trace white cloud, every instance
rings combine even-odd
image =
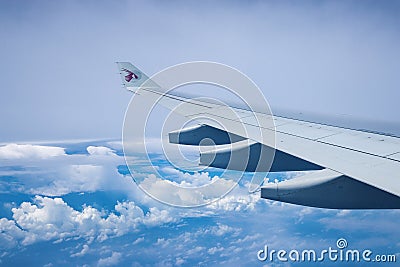
[[[389,244],[384,238],[392,235],[400,211],[391,211],[386,214],[370,211],[370,215],[361,212],[331,211],[303,207],[260,199],[259,194],[249,194],[245,186],[237,186],[226,196],[206,206],[196,209],[177,209],[162,204],[150,198],[139,189],[129,176],[120,175],[117,171],[117,166],[124,163],[123,158],[107,147],[93,146],[87,148],[89,155],[63,155],[42,159],[36,157],[17,159],[6,161],[24,166],[28,163],[37,166],[36,170],[22,170],[26,177],[15,176],[24,183],[25,189],[39,194],[60,195],[70,192],[79,192],[120,189],[130,193],[135,202],[129,201],[117,202],[112,213],[85,205],[81,210],[74,209],[62,199],[39,196],[32,202],[25,202],[12,209],[13,219],[0,218],[0,245],[3,251],[11,251],[15,247],[28,245],[41,241],[60,242],[73,239],[84,241],[67,256],[76,257],[96,253],[96,247],[111,238],[129,234],[138,235],[129,241],[129,245],[136,244],[138,249],[147,249],[148,243],[155,247],[157,260],[176,251],[173,257],[165,258],[167,263],[173,265],[186,264],[192,261],[187,256],[198,257],[207,262],[207,257],[227,257],[239,249],[243,249],[242,253],[250,257],[265,244],[275,248],[286,247],[307,248],[311,242],[318,244],[330,244],[335,241],[336,235],[332,240],[316,242],[316,236],[293,235],[297,230],[297,224],[305,225],[312,221],[315,231],[341,232],[360,231],[366,232],[373,228],[383,236],[379,242]],[[160,160],[160,170],[173,176],[177,181],[162,180],[148,173],[155,170],[147,166],[135,171],[143,178],[142,185],[147,185],[150,192],[167,195],[177,201],[190,201],[194,203],[218,197],[220,193],[235,185],[233,181],[206,173],[189,174],[167,167]],[[150,242],[151,238],[147,238],[148,227],[155,227],[168,224],[168,229],[176,229],[177,234],[170,232],[159,236],[158,242]],[[123,255],[114,254],[108,249],[97,258],[99,265],[120,264]],[[194,195],[179,190],[174,186],[206,184],[212,182],[216,185],[212,190],[198,191]],[[200,224],[198,228],[190,226],[188,222],[183,218],[190,218]],[[209,217],[212,221],[211,225],[206,219],[202,225],[201,217]],[[136,204],[140,203],[148,208],[146,212]],[[174,223],[188,224],[187,229]]]
[[[191,176],[195,185],[197,179],[203,180],[206,179],[210,182],[210,186],[205,186],[195,187],[191,184],[185,181],[180,182],[180,183],[173,181],[162,179],[153,174],[148,175],[143,181],[139,183],[140,187],[153,197],[166,203],[178,206],[192,206],[205,204],[217,199],[228,192],[232,188],[237,184],[233,181],[220,178],[218,176],[210,177],[208,173],[204,173],[200,174],[196,173],[194,174],[185,174],[185,175],[189,181]]]
[[[82,158],[80,164],[72,164],[64,166],[55,166],[53,172],[41,174],[38,179],[27,182],[29,188],[25,189],[32,194],[38,194],[50,196],[59,196],[73,192],[92,192],[100,190],[120,190],[129,193],[135,185],[134,182],[130,176],[125,176],[119,173],[118,172],[115,164],[110,163],[106,164],[100,164],[93,159],[87,158]],[[86,160],[90,164],[84,164]],[[73,162],[79,163],[79,160]],[[88,157],[92,156],[84,156]]]
[[[51,196],[58,196],[74,192],[91,192],[99,190],[120,190],[128,193],[133,192],[136,186],[130,176],[125,176],[119,173],[116,166],[125,164],[123,157],[116,155],[112,149],[102,146],[87,146],[88,155],[77,154],[69,155],[65,153],[64,148],[35,145],[20,145],[10,144],[0,148],[0,159],[5,166],[16,166],[21,168],[14,171],[5,170],[0,173],[2,175],[12,175],[18,182],[18,191],[33,194],[37,194]]]
[[[207,252],[211,255],[215,254],[215,253],[224,251],[224,248],[222,247],[212,247],[208,249]]]
[[[106,266],[112,266],[116,265],[120,262],[122,255],[121,253],[117,252],[112,252],[112,255],[106,258],[103,258],[99,259],[98,264],[99,267]]]
[[[160,171],[164,174],[173,176],[174,180],[174,181],[178,182],[181,186],[188,187],[196,187],[203,186],[209,184],[213,182],[213,178],[220,178],[217,176],[211,177],[209,173],[210,172],[195,172],[193,173],[183,172],[170,166],[166,167],[162,167]]]
[[[248,193],[247,188],[236,186],[230,193],[224,197],[212,203],[207,206],[208,209],[218,211],[218,210],[229,211],[237,211],[235,212],[244,211],[248,211],[255,210],[256,204],[261,200],[259,195],[255,193],[252,194]]]
[[[82,247],[82,250],[79,252],[72,254],[71,257],[81,257],[88,253],[89,251],[89,246],[86,244],[85,243]]]
[[[9,220],[4,218],[0,219],[0,241],[2,245],[12,247],[18,244],[27,245],[40,241],[59,240],[64,240],[72,237],[83,238],[87,240],[97,240],[100,242],[112,237],[120,236],[135,230],[142,225],[149,227],[175,221],[171,216],[167,210],[160,210],[153,207],[145,214],[141,208],[137,206],[132,202],[122,202],[115,205],[116,213],[111,213],[107,215],[103,212],[89,206],[84,207],[82,211],[75,210],[66,203],[60,198],[52,198],[36,196],[33,203],[28,202],[24,202],[18,207],[12,209],[14,220]],[[81,252],[74,254],[74,256],[84,255],[88,251],[89,247],[83,247]]]
[[[332,216],[320,218],[319,221],[321,223],[328,229],[332,230],[333,229],[338,230],[344,232],[350,232],[355,231],[367,233],[373,229],[374,233],[382,235],[390,233],[398,233],[398,226],[397,219],[393,219],[399,217],[396,214],[378,210],[374,211],[365,211],[355,210],[350,212],[341,212],[333,211],[330,215]]]
[[[143,242],[144,241],[144,237],[139,237],[141,238],[137,238],[132,244],[132,245],[136,245]]]
[[[101,146],[89,146],[88,145],[87,150],[90,155],[107,155],[105,156],[112,155],[117,155],[114,153],[116,152],[111,149],[107,147]]]
[[[156,246],[160,246],[164,248],[168,246],[170,243],[170,241],[163,238],[158,238],[156,243],[155,244]]]
[[[58,147],[51,147],[59,152],[59,156],[45,159],[33,158],[16,159],[6,162],[10,166],[34,166],[34,169],[15,171],[12,175],[20,182],[18,191],[49,196],[59,196],[73,192],[93,192],[99,190],[119,190],[125,192],[135,199],[148,202],[149,198],[140,192],[130,175],[119,174],[116,166],[125,164],[124,157],[116,155],[114,150],[104,146],[87,146],[88,155],[76,154],[68,155],[64,153],[64,148]],[[236,185],[235,181],[214,176],[207,172],[186,173],[171,167],[160,167],[161,171],[172,176],[173,181],[161,179],[151,174],[158,170],[158,166],[153,167],[146,165],[135,169],[134,177],[139,181],[142,188],[151,195],[165,202],[177,205],[199,205],[216,199],[225,194]],[[252,208],[251,200],[247,198],[247,192],[239,197],[231,195],[212,207],[212,209],[238,210]],[[17,148],[24,155],[30,153],[32,147],[45,150],[50,147],[35,145],[24,145]],[[203,187],[208,184],[213,186]]]
[[[228,233],[234,235],[232,236],[236,236],[240,231],[240,229],[238,229],[231,227],[230,226],[218,223],[217,226],[214,226],[212,227],[207,231],[204,232],[207,233],[209,232],[214,235],[218,236],[222,236],[228,234]]]
[[[176,266],[180,266],[186,262],[185,260],[179,257],[177,258],[176,259],[175,264]]]
[[[340,210],[337,214],[337,216],[345,216],[351,213],[351,211],[349,210]]]
[[[18,245],[18,240],[24,239],[25,238],[30,238],[28,237],[33,235],[26,232],[25,232],[20,228],[17,226],[13,220],[9,220],[5,218],[1,218],[0,221],[0,243],[3,249],[9,249],[14,247]]]
[[[186,252],[187,255],[196,254],[196,255],[205,250],[205,247],[199,246],[197,246],[191,249],[188,249]]]
[[[306,216],[312,214],[315,210],[315,208],[309,207],[303,207],[298,213],[298,222],[301,222],[304,218]]]
[[[46,159],[54,157],[59,156],[65,155],[65,149],[60,147],[46,146],[39,145],[21,144],[9,144],[0,147],[0,159],[12,160],[13,159]]]

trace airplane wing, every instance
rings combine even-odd
[[[181,95],[166,94],[154,86],[141,91],[140,98],[149,95],[164,95],[159,103],[189,119],[210,118],[206,120],[199,120],[197,126],[174,131],[169,134],[170,143],[193,145],[200,145],[203,139],[210,138],[216,146],[212,150],[200,152],[200,164],[218,168],[243,170],[252,172],[259,171],[281,172],[292,171],[306,171],[304,175],[277,183],[269,183],[261,187],[261,197],[268,199],[307,206],[338,209],[400,209],[400,138],[386,135],[338,127],[267,114],[257,115],[269,117],[274,124],[259,126],[249,110],[215,103],[199,99],[193,100]],[[123,70],[129,69],[129,63],[118,64],[124,80],[130,73]],[[263,162],[267,162],[273,146],[273,161],[264,168]],[[275,135],[274,144],[260,136]],[[230,161],[231,158],[240,159],[247,156],[247,161]],[[125,85],[130,91],[135,89]],[[175,108],[183,103],[183,108]],[[240,115],[232,116],[233,112]]]

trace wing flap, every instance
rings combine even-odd
[[[324,168],[322,167],[302,159],[281,151],[272,149],[272,148],[256,142],[247,140],[244,140],[237,143],[219,146],[215,148],[200,152],[200,164],[202,165],[232,170],[252,172],[276,172],[299,171],[320,170]]]
[[[278,183],[269,183],[261,188],[261,197],[267,199],[281,201],[289,203],[323,208],[346,209],[379,209],[400,208],[400,198],[383,190],[377,188],[361,182],[340,173],[327,169],[320,171],[315,171],[299,177]]]
[[[211,103],[201,99],[190,99],[184,96],[167,94],[160,88],[145,88],[140,93],[139,98],[148,95],[152,97],[161,97],[159,103],[164,106],[188,118],[193,119],[200,124],[208,125],[235,135],[240,136],[269,147],[276,147],[276,150],[341,174],[335,181],[352,181],[348,183],[358,183],[364,185],[348,187],[373,195],[375,189],[400,199],[400,138],[375,133],[371,133],[287,118],[274,116],[272,121],[276,124],[259,124],[251,111],[239,108],[225,106],[217,103]],[[320,186],[316,193],[323,194]],[[261,114],[267,118],[273,116],[269,114]],[[371,191],[362,188],[376,188]],[[125,72],[124,78],[131,73]],[[325,185],[331,182],[321,183]]]
[[[272,128],[268,126],[264,127],[259,127],[248,120],[243,128],[243,121],[237,118],[231,118],[222,116],[216,111],[222,108],[212,107],[201,111],[195,116],[185,114],[189,118],[195,118],[200,113],[210,119],[201,122],[223,130],[222,125],[229,129],[231,133],[248,138],[256,142],[269,146],[275,145],[276,149],[283,152],[305,160],[322,167],[329,168],[368,185],[373,186],[400,197],[400,162],[396,160],[400,155],[394,154],[389,158],[378,154],[374,154],[375,150],[368,150],[368,146],[364,146],[366,151],[362,151],[355,149],[344,142],[331,143],[325,142],[323,136],[329,129],[329,133],[336,133],[331,137],[348,134],[353,134],[362,140],[362,136],[370,135],[379,136],[379,135],[341,128],[332,126],[320,125],[320,129],[315,124],[311,127],[314,132],[323,129],[323,134],[316,133],[312,136],[298,135],[299,130],[290,131],[294,128],[295,120],[275,116],[282,126],[291,124],[292,126],[286,128],[286,132],[281,131],[278,126],[275,135],[275,144],[271,143],[271,140],[259,138],[262,136],[270,136],[274,133]],[[400,145],[397,144],[398,138],[383,136],[390,139],[395,151],[400,150]],[[248,111],[249,115],[241,119],[245,119],[250,117],[252,112]],[[220,122],[212,124],[213,119]],[[192,105],[192,113],[196,107]],[[260,130],[264,132],[260,136]],[[315,140],[312,137],[320,137]],[[299,124],[304,122],[297,121]]]

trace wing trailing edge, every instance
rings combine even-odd
[[[226,107],[200,100],[194,100],[184,96],[167,94],[162,100],[160,104],[190,119],[195,119],[201,115],[210,121],[217,120],[220,124],[203,125],[201,121],[197,122],[203,127],[195,133],[186,130],[187,137],[183,137],[185,131],[173,132],[170,136],[172,143],[195,145],[204,145],[203,139],[211,139],[216,146],[209,151],[203,151],[203,162],[222,168],[231,168],[223,159],[233,154],[242,155],[244,150],[250,162],[257,162],[257,167],[244,167],[248,171],[261,171],[270,167],[269,171],[301,171],[314,170],[307,174],[294,179],[274,184],[267,184],[261,188],[261,194],[264,198],[302,205],[325,208],[348,209],[375,209],[400,208],[400,138],[362,131],[284,117],[273,116],[274,125],[268,125],[261,127],[253,122],[250,112],[233,106]],[[157,84],[148,80],[147,76],[131,64],[126,62],[118,63],[123,85],[129,90],[134,92],[147,81],[145,89],[151,88],[143,93],[142,97],[148,95],[165,95],[152,87],[158,88]],[[273,165],[260,165],[264,160],[260,152],[275,144]],[[272,132],[276,133],[276,142],[271,145],[269,139],[259,138],[268,135]],[[218,164],[213,160],[207,159],[207,153],[212,153],[221,159]],[[175,109],[175,107],[185,102],[184,108]],[[232,110],[240,114],[240,118],[232,115]],[[229,131],[224,133],[225,128],[220,125],[228,126]],[[224,147],[227,143],[232,147],[228,150]],[[205,134],[201,138],[195,134]],[[243,131],[245,123],[247,134]],[[265,134],[260,136],[260,131]],[[267,116],[272,114],[261,114]]]

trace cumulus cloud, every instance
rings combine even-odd
[[[99,190],[121,190],[127,192],[133,191],[135,186],[130,176],[121,175],[118,171],[117,166],[125,164],[123,157],[116,154],[114,150],[104,146],[87,146],[88,154],[66,154],[64,148],[38,145],[22,145],[10,144],[0,148],[0,159],[5,166],[9,166],[11,170],[0,171],[0,175],[12,175],[18,182],[18,191],[33,194],[37,194],[51,196],[59,196],[73,192],[91,192]]]
[[[99,259],[98,264],[99,267],[106,266],[113,266],[118,264],[122,256],[122,254],[118,252],[112,252],[112,255],[108,257]]]
[[[65,149],[60,147],[48,146],[37,145],[25,144],[8,144],[0,147],[0,159],[47,159],[53,157],[65,155]]]
[[[210,203],[207,207],[208,209],[218,211],[218,210],[239,212],[240,211],[248,211],[255,210],[256,204],[260,201],[260,197],[256,194],[249,194],[246,188],[235,188],[231,193],[215,202]]]
[[[362,217],[359,213],[344,211],[324,211],[260,199],[259,193],[249,194],[245,183],[242,182],[224,197],[206,206],[195,209],[179,209],[164,205],[150,198],[139,189],[129,176],[120,175],[116,168],[125,162],[114,150],[106,146],[84,146],[88,153],[69,155],[65,153],[44,159],[37,157],[25,157],[6,160],[10,166],[22,166],[14,177],[23,184],[25,192],[36,192],[43,196],[36,196],[33,201],[5,207],[11,209],[12,219],[0,218],[0,250],[7,253],[16,247],[31,245],[41,241],[60,242],[75,240],[79,243],[72,249],[68,250],[69,256],[75,259],[81,257],[85,259],[100,249],[101,253],[96,259],[98,266],[119,265],[128,255],[113,247],[114,252],[99,247],[107,247],[107,242],[119,243],[115,237],[129,236],[129,246],[135,246],[142,253],[147,253],[156,261],[165,260],[165,264],[175,265],[192,263],[194,259],[213,265],[212,257],[225,260],[226,264],[238,262],[232,255],[240,252],[249,259],[254,259],[254,252],[260,249],[262,245],[267,244],[275,248],[301,248],[309,248],[308,244],[315,242],[315,231],[341,232],[360,230],[366,232],[372,227],[371,222],[376,222],[376,213]],[[146,186],[148,191],[157,195],[166,195],[178,203],[190,201],[194,203],[219,197],[221,193],[236,185],[234,181],[222,178],[213,172],[187,173],[171,168],[166,161],[160,158],[156,167],[145,165],[135,170],[137,176],[141,178],[141,186]],[[119,188],[133,193],[131,201],[122,201],[115,204],[112,210],[104,210],[85,205],[80,209],[74,208],[60,197],[47,197],[42,195],[60,195],[70,192],[82,192],[102,190],[113,190]],[[190,194],[178,187],[204,185],[208,183],[215,183],[216,187]],[[394,226],[385,217],[379,224],[379,230],[383,235],[393,233]],[[163,231],[155,240],[150,229],[162,229],[167,226],[174,231]],[[169,180],[159,178],[151,173],[157,170],[171,176]],[[306,234],[293,236],[300,224]],[[315,226],[307,232],[303,227],[310,222]],[[389,216],[396,219],[400,213],[392,212]],[[331,239],[321,244],[332,244],[337,236]],[[21,168],[28,163],[37,169]]]
[[[210,233],[216,236],[222,236],[226,234],[232,234],[233,236],[237,236],[237,235],[240,231],[240,229],[234,228],[224,224],[218,223],[217,226],[214,226],[204,232],[206,234]]]
[[[212,247],[208,249],[207,252],[212,255],[218,252],[221,252],[225,249],[222,247]]]
[[[86,244],[85,243],[82,247],[82,250],[79,252],[72,254],[71,257],[81,257],[88,253],[89,251],[89,246]]]
[[[24,238],[30,239],[29,235],[31,235],[29,233],[25,232],[20,228],[17,226],[13,220],[9,220],[5,218],[1,218],[0,221],[0,242],[3,249],[7,250],[13,248],[18,245],[18,241],[21,240],[26,239]]]
[[[144,237],[139,237],[141,238],[137,238],[132,244],[132,245],[136,245],[144,241]]]
[[[162,202],[178,206],[192,206],[201,205],[216,200],[230,191],[236,184],[235,181],[223,179],[217,176],[210,177],[208,173],[204,173],[200,174],[196,173],[194,174],[185,174],[186,178],[189,182],[191,176],[193,179],[194,184],[196,184],[198,180],[207,180],[211,186],[204,187],[206,186],[195,187],[190,183],[186,181],[181,181],[180,183],[173,181],[162,179],[153,174],[148,175],[139,185],[149,194],[155,198],[162,201]]]
[[[66,154],[64,148],[33,145],[18,146],[20,159],[12,158],[12,153],[7,154],[8,159],[5,165],[19,167],[21,170],[13,171],[12,175],[17,181],[17,191],[36,195],[55,196],[61,196],[73,192],[92,192],[100,190],[118,190],[126,193],[134,199],[149,202],[148,197],[140,193],[130,175],[124,175],[118,172],[117,166],[125,164],[124,158],[116,154],[115,150],[105,146],[86,146],[87,154]],[[148,161],[141,162],[139,158],[136,162],[138,165],[131,168],[134,172],[135,179],[148,194],[164,202],[179,205],[199,205],[215,200],[229,192],[236,184],[235,180],[225,179],[207,172],[185,172],[175,169],[169,165],[161,165],[168,162],[163,159],[157,159],[161,166],[152,167]],[[251,208],[251,201],[245,192],[241,192],[241,197],[231,195],[220,202],[213,204],[210,209],[238,210]],[[29,157],[33,148],[38,151],[54,150],[51,155],[59,155],[49,158]],[[10,170],[0,171],[0,175],[10,175]],[[163,179],[156,175],[157,171],[163,174]],[[12,147],[7,145],[7,151]],[[28,169],[24,166],[33,166]]]
[[[115,151],[107,147],[101,146],[89,146],[88,145],[87,150],[90,155],[104,155],[108,156],[109,155],[114,155],[115,157]]]
[[[150,208],[148,212],[144,213],[142,209],[132,202],[118,202],[115,206],[115,213],[107,214],[90,206],[84,206],[81,212],[70,207],[62,198],[54,198],[35,196],[34,203],[24,202],[18,207],[12,209],[13,216],[13,220],[9,220],[4,218],[0,219],[0,239],[2,246],[28,245],[40,241],[50,241],[65,240],[71,238],[82,238],[90,242],[94,240],[101,242],[113,237],[120,236],[133,231],[142,226],[150,227],[175,221],[171,216],[167,210],[160,210],[154,207]],[[89,246],[84,246],[81,252],[72,255],[75,256],[81,256],[88,252]]]
[[[176,259],[175,264],[176,266],[180,266],[184,264],[186,261],[183,259],[179,257],[177,258]]]
[[[210,177],[210,173],[208,172],[196,172],[190,173],[181,171],[172,167],[173,166],[168,166],[160,169],[160,171],[168,177],[168,176],[172,176],[174,181],[180,183],[180,186],[189,187],[196,187],[203,186],[208,184],[212,182],[213,177]]]

